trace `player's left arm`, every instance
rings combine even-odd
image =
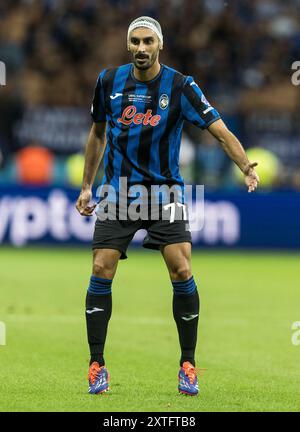
[[[245,182],[248,188],[248,192],[252,192],[256,189],[259,182],[259,178],[254,168],[259,163],[255,162],[250,162],[242,145],[235,135],[227,128],[224,122],[220,118],[208,126],[208,130],[219,142],[221,146],[226,153],[237,165],[244,174],[245,176]]]
[[[209,103],[198,85],[191,76],[188,76],[185,81],[182,91],[181,100],[181,106],[184,119],[194,124],[202,129],[208,129],[211,134],[219,141],[222,147],[230,158],[234,161],[245,175],[245,182],[248,187],[248,191],[251,192],[255,190],[260,179],[254,169],[258,162],[251,162],[249,161],[242,145],[232,132],[230,132],[222,120],[217,110],[213,107]]]

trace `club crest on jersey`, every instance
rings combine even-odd
[[[159,105],[162,110],[163,108],[163,110],[167,108],[169,104],[169,100],[168,95],[164,94],[163,93],[160,97],[159,101]]]
[[[145,125],[150,125],[154,127],[158,125],[161,118],[161,116],[159,115],[152,115],[152,110],[150,109],[147,110],[146,113],[137,113],[137,108],[133,105],[131,105],[126,107],[123,111],[122,116],[117,120],[118,122],[123,124],[124,125],[131,125],[132,123],[136,125],[142,124]]]

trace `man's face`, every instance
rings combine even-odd
[[[136,67],[141,70],[145,70],[150,68],[154,64],[158,57],[159,51],[159,40],[156,34],[152,30],[145,28],[140,27],[134,30],[130,33],[129,44],[129,49],[132,54],[133,58],[133,62]]]

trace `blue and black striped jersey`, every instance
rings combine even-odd
[[[104,157],[104,174],[102,185],[109,184],[118,191],[119,177],[127,177],[128,186],[136,184],[150,185],[154,184],[183,185],[183,180],[179,171],[179,154],[182,131],[184,120],[191,122],[203,129],[220,118],[219,114],[208,102],[200,89],[191,76],[186,76],[167,66],[161,65],[160,73],[152,80],[147,82],[138,81],[133,75],[133,64],[127,64],[116,68],[103,70],[98,78],[91,110],[93,122],[107,122],[107,129],[106,133],[107,145]]]

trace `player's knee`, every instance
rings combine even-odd
[[[108,279],[113,279],[114,275],[115,275],[116,267],[109,261],[104,259],[104,257],[97,257],[94,259],[93,266],[93,275],[103,278]]]
[[[184,265],[177,267],[173,268],[170,272],[171,280],[174,281],[184,281],[190,279],[190,278],[192,275],[191,270],[189,265]]]
[[[117,251],[111,250],[108,251],[100,249],[102,250],[94,250],[93,255],[93,275],[97,277],[108,279],[113,279],[116,271],[119,256]]]
[[[94,276],[103,278],[108,279],[113,279],[115,273],[115,269],[108,265],[107,265],[102,261],[97,261],[93,263],[93,274]]]

